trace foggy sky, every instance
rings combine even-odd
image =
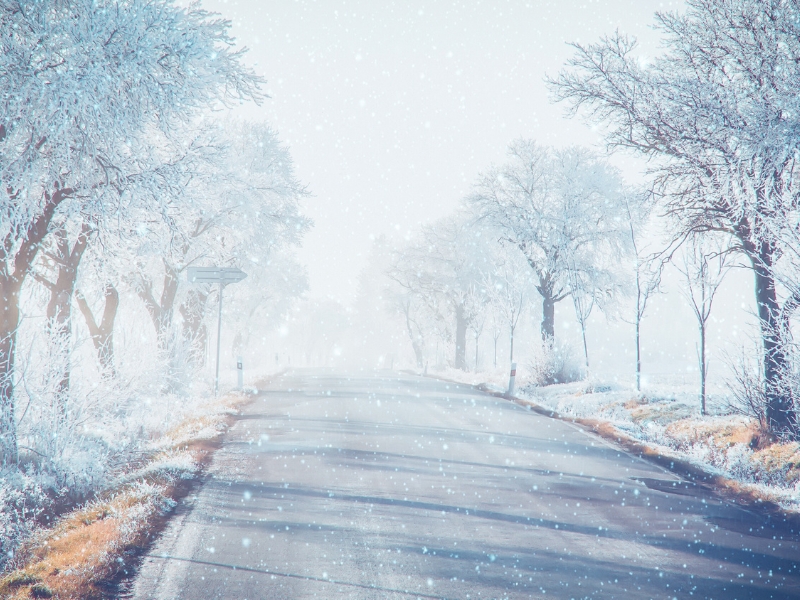
[[[482,170],[503,159],[506,145],[516,137],[531,137],[546,144],[596,144],[597,138],[581,119],[565,120],[563,107],[549,103],[544,75],[555,75],[572,53],[566,41],[592,42],[616,28],[639,37],[644,53],[657,53],[657,34],[651,29],[654,11],[679,7],[683,3],[648,0],[605,0],[450,2],[315,1],[205,0],[202,5],[231,19],[237,43],[249,47],[248,61],[267,81],[268,98],[261,107],[243,107],[242,114],[270,122],[290,146],[300,176],[313,194],[304,207],[316,224],[306,238],[299,257],[308,265],[311,296],[350,301],[356,293],[356,279],[374,235],[405,236],[421,225],[451,212]],[[628,179],[635,179],[639,163],[617,157]]]

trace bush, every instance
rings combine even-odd
[[[36,526],[37,520],[47,506],[50,500],[41,485],[36,479],[21,472],[8,473],[0,473],[0,571],[2,571],[6,563],[14,557],[14,552],[19,542],[30,534]]]
[[[731,395],[725,407],[729,413],[742,415],[756,420],[762,430],[767,428],[766,410],[767,402],[766,392],[762,375],[763,371],[760,355],[757,353],[758,358],[754,361],[743,354],[735,362],[731,362],[730,367],[732,375],[726,383]]]
[[[565,344],[556,344],[554,340],[547,340],[539,351],[529,363],[532,384],[542,387],[559,383],[568,383],[583,379],[584,372],[579,360],[575,358],[574,352],[570,346]]]

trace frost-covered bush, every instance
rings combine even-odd
[[[0,477],[0,572],[7,562],[13,558],[15,549],[21,540],[32,532],[39,517],[49,502],[49,498],[36,478],[19,471],[15,473],[3,473]]]
[[[575,356],[574,352],[570,346],[565,344],[558,344],[551,339],[545,342],[540,349],[529,362],[530,382],[537,386],[542,387],[559,383],[568,383],[580,380],[585,376],[579,360]]]
[[[725,407],[729,413],[742,415],[754,419],[765,429],[767,424],[766,412],[767,404],[767,397],[762,374],[763,370],[762,360],[758,358],[754,361],[743,355],[734,363],[730,364],[731,376],[727,383],[731,394]],[[757,351],[754,356],[761,357]]]

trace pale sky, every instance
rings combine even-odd
[[[646,53],[657,52],[657,36],[651,27],[655,10],[680,7],[682,3],[651,0],[598,0],[454,2],[360,0],[352,2],[332,0],[313,1],[205,0],[202,5],[231,19],[238,43],[249,48],[248,60],[268,82],[266,88],[271,97],[260,107],[244,107],[245,116],[271,122],[291,149],[299,176],[314,195],[305,202],[305,212],[316,221],[299,255],[309,269],[311,297],[330,297],[347,302],[355,296],[357,276],[375,234],[402,236],[453,210],[482,170],[503,159],[506,145],[516,137],[531,137],[545,144],[593,144],[598,141],[584,121],[563,119],[563,107],[550,104],[544,74],[555,75],[571,53],[566,41],[592,41],[617,29],[638,36]],[[615,158],[630,179],[636,178],[636,163]]]

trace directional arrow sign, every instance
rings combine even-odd
[[[224,284],[237,283],[247,277],[246,273],[237,268],[215,267],[189,267],[187,271],[188,279],[191,283]]]

